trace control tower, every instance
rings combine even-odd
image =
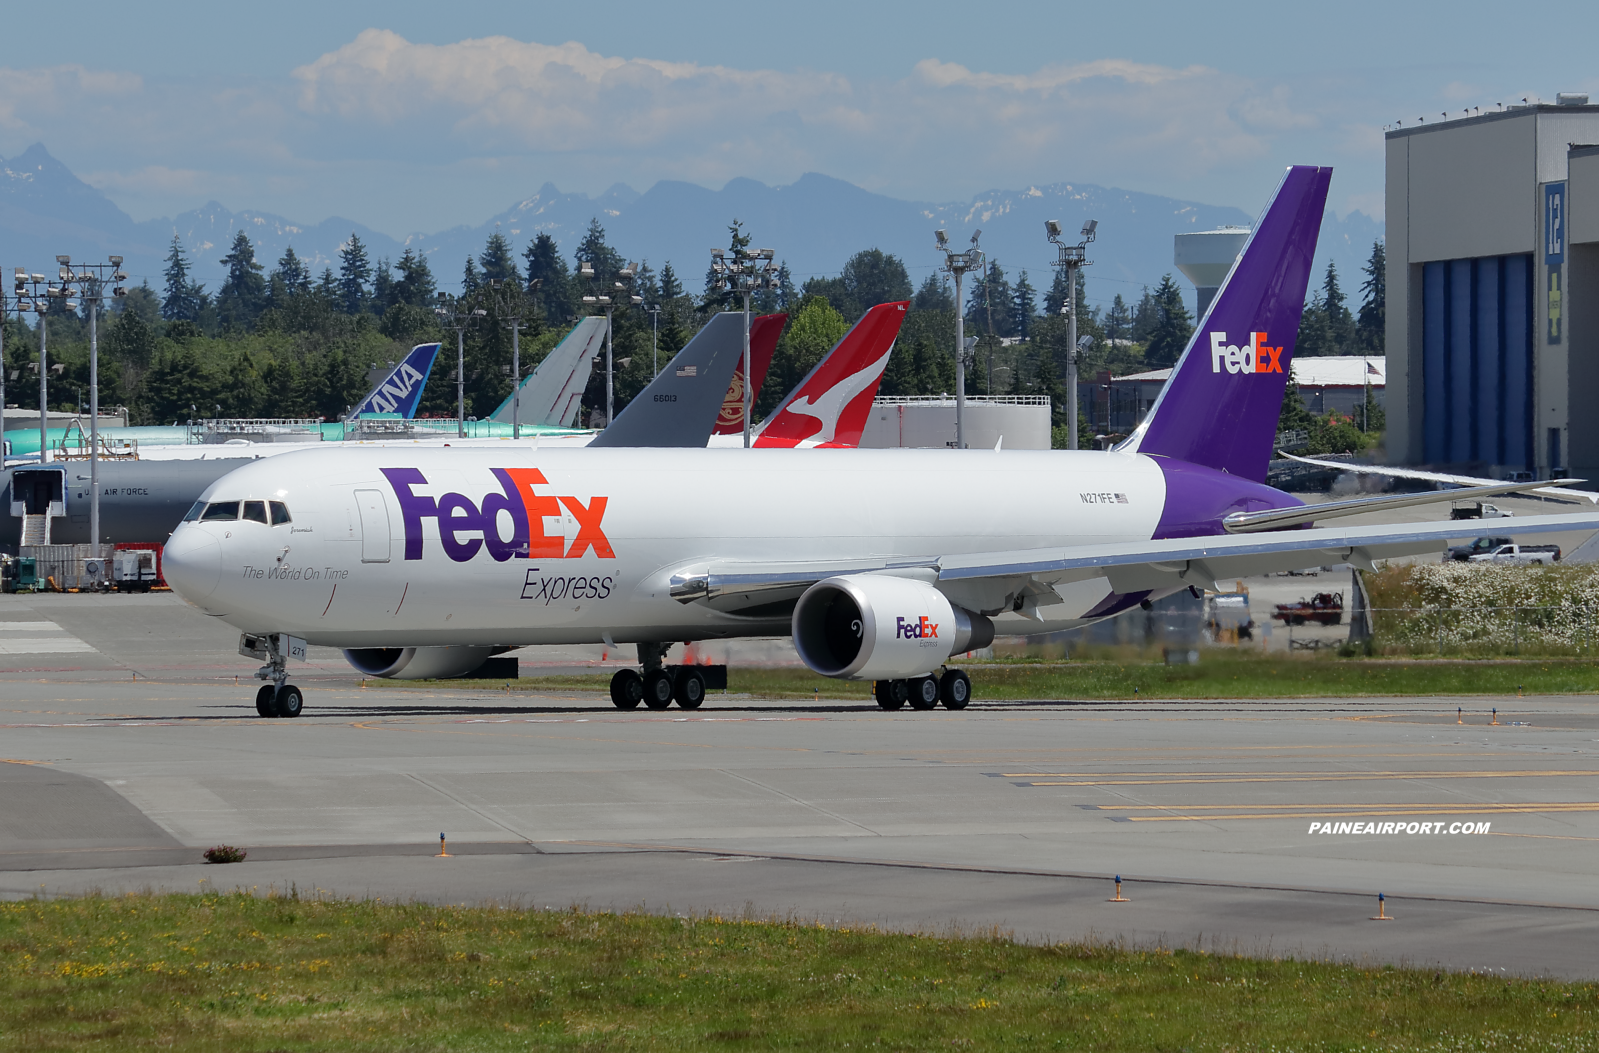
[[[1174,238],[1174,263],[1196,287],[1198,297],[1196,323],[1201,320],[1236,259],[1243,249],[1251,232],[1247,227],[1227,226],[1215,230],[1177,234]]]

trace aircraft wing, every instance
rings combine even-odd
[[[949,555],[910,559],[791,563],[718,562],[680,571],[672,580],[670,593],[681,602],[704,601],[726,610],[793,597],[817,582],[836,575],[876,572],[924,577],[967,607],[990,615],[1007,609],[1017,598],[1049,591],[1053,585],[1102,577],[1119,593],[1199,587],[1217,591],[1217,580],[1299,569],[1309,565],[1346,562],[1371,570],[1375,560],[1439,552],[1446,542],[1475,535],[1482,527],[1474,520],[1435,523],[1285,530],[1264,534],[1256,533]],[[1517,519],[1517,535],[1599,529],[1599,511]]]
[[[1366,465],[1324,460],[1279,452],[1279,456],[1295,462],[1358,474],[1369,474],[1395,478],[1412,479],[1465,487],[1493,485],[1502,481],[1486,478],[1433,472],[1380,465]],[[1599,503],[1599,492],[1578,490],[1567,487],[1549,485],[1526,488],[1526,493],[1566,500]],[[1464,499],[1467,495],[1460,495],[1457,499]]]
[[[414,417],[421,395],[440,349],[440,343],[415,345],[409,354],[361,400],[346,419],[353,422],[365,414],[397,414],[406,420]]]

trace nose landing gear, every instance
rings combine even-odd
[[[301,689],[287,682],[287,661],[291,651],[303,660],[305,642],[284,634],[270,634],[258,636],[247,634],[241,637],[239,651],[243,655],[267,662],[255,674],[256,678],[271,681],[258,690],[255,702],[257,713],[264,718],[292,718],[300,716],[303,711],[304,701]]]

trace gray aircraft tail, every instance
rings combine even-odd
[[[522,425],[570,426],[579,410],[581,398],[589,380],[594,356],[603,350],[606,320],[598,315],[582,318],[522,383],[518,419]],[[512,419],[511,397],[507,397],[491,416],[492,420],[509,424]]]
[[[735,369],[743,353],[744,322],[741,311],[715,314],[663,370],[590,445],[594,447],[706,447]]]

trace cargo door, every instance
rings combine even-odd
[[[378,563],[389,562],[391,541],[388,510],[381,490],[355,490],[362,531],[362,563]]]

